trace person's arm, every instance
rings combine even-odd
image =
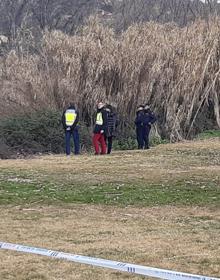
[[[62,115],[62,117],[61,121],[64,129],[66,129],[65,116],[65,110]]]
[[[108,124],[108,118],[107,113],[104,109],[102,112],[103,123],[102,127],[103,133],[105,133],[106,135]]]
[[[135,122],[134,122],[136,126],[138,123],[138,117],[136,115]]]
[[[150,123],[152,124],[156,122],[157,119],[155,114],[153,113],[151,113]]]
[[[137,125],[139,125],[143,123],[143,117],[144,115],[140,113],[136,116],[135,123]]]
[[[79,121],[79,114],[77,110],[76,112],[76,118],[73,125],[72,126],[73,131],[76,127]]]
[[[115,127],[117,128],[119,125],[119,119],[117,115],[115,115]]]

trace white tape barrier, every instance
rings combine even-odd
[[[32,247],[9,243],[0,242],[0,249],[4,249],[9,250],[34,254],[50,257],[58,259],[62,259],[74,262],[96,266],[105,268],[114,269],[120,271],[136,274],[153,277],[164,279],[181,280],[220,280],[219,278],[216,278],[204,276],[185,273],[174,271],[149,267],[127,263],[119,262],[97,258],[89,257],[61,252],[49,250],[41,248]]]

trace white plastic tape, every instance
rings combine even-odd
[[[136,274],[153,277],[164,279],[173,280],[220,280],[219,278],[216,278],[204,276],[185,273],[174,271],[144,266],[127,263],[119,262],[97,258],[71,254],[67,253],[49,250],[42,248],[38,248],[34,247],[24,246],[16,244],[0,242],[0,249],[4,249],[9,250],[34,254],[41,255],[58,259],[62,259],[74,262],[96,266],[105,268],[114,269],[120,271]]]

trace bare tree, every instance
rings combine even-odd
[[[98,14],[102,22],[115,28],[116,31],[126,30],[131,24],[149,21],[156,21],[161,23],[174,22],[180,26],[184,26],[198,18],[198,17],[207,19],[212,15],[220,15],[220,4],[218,0],[129,0],[5,0],[1,0],[0,5],[1,14],[0,21],[0,35],[4,35],[8,37],[10,43],[15,41],[18,36],[27,35],[31,31],[36,41],[40,41],[41,32],[46,29],[51,30],[58,29],[70,34],[74,34],[78,27],[84,24],[87,18],[92,14]]]
[[[128,28],[131,24],[135,22],[152,21],[157,21],[163,23],[174,22],[181,26],[184,26],[190,22],[194,22],[197,17],[203,18],[207,18],[211,15],[220,15],[220,3],[216,0],[206,0],[206,2],[198,0],[132,0],[123,0],[119,1],[109,0],[108,5],[112,4],[112,12],[114,19],[113,24],[117,30],[124,30]]]
[[[30,5],[33,16],[33,22],[38,25],[42,30],[46,29],[50,30],[55,29],[60,29],[66,32],[72,33],[76,28],[78,26],[83,23],[84,19],[88,17],[91,13],[95,12],[97,5],[97,0],[88,1],[90,0],[80,0],[82,1],[76,0],[32,0]]]
[[[8,38],[12,39],[16,37],[16,35],[17,29],[21,27],[23,22],[27,19],[28,15],[28,0],[22,0],[18,1],[14,0],[4,0],[6,1],[1,1],[0,5],[1,15],[2,15],[0,21],[0,27],[3,33],[8,36]]]

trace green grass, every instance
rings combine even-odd
[[[97,157],[89,155],[67,158],[63,156],[46,156],[32,159],[0,161],[0,205],[47,204],[63,204],[76,203],[124,206],[131,205],[139,207],[166,205],[195,205],[220,207],[220,168],[220,142],[216,139],[210,144],[209,140],[187,142],[176,144],[161,145],[147,151],[114,152],[111,156]]]
[[[197,138],[200,139],[207,139],[211,138],[220,137],[220,130],[208,130],[203,132],[199,134],[198,134]]]
[[[90,185],[75,183],[77,184],[63,184],[62,186],[52,182],[41,182],[41,184],[20,182],[8,182],[7,180],[1,179],[0,184],[0,205],[46,204],[78,203],[112,205],[123,206],[131,205],[136,206],[176,205],[183,205],[218,206],[220,199],[220,189],[217,183],[213,182],[198,181],[198,179],[193,179],[189,181],[176,181],[165,184],[125,183],[107,183]]]

